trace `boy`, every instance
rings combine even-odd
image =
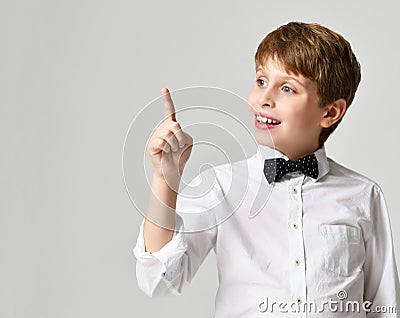
[[[141,226],[134,252],[137,259],[137,278],[140,287],[147,295],[180,294],[185,283],[190,281],[211,249],[216,252],[219,278],[219,286],[215,306],[215,317],[297,316],[308,317],[396,317],[397,306],[400,302],[400,290],[391,234],[390,223],[382,191],[376,183],[326,157],[324,144],[328,137],[337,127],[354,98],[360,79],[360,66],[347,41],[340,35],[320,25],[292,22],[270,33],[262,40],[255,55],[256,81],[248,99],[250,117],[260,152],[246,160],[213,168],[215,179],[212,189],[200,198],[191,198],[177,193],[181,175],[190,154],[193,139],[181,130],[176,120],[174,107],[168,89],[163,91],[167,119],[156,129],[148,144],[148,152],[154,168],[154,174],[146,219]],[[198,176],[191,184],[193,190],[202,192]],[[187,223],[174,210],[189,213]],[[233,178],[238,186],[232,195],[230,188]],[[206,230],[186,232],[191,227]]]

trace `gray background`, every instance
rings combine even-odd
[[[125,191],[121,167],[123,142],[130,123],[139,110],[160,94],[161,87],[168,86],[171,90],[198,85],[222,87],[246,98],[254,81],[253,55],[259,42],[269,31],[291,20],[321,23],[344,35],[351,43],[361,63],[363,78],[355,101],[341,125],[325,146],[329,157],[372,178],[383,188],[389,209],[393,230],[400,224],[398,191],[399,170],[395,169],[399,154],[396,139],[400,134],[399,82],[398,1],[367,2],[363,1],[203,1],[199,2],[183,1],[156,2],[71,0],[67,1],[38,1],[19,0],[0,2],[0,126],[1,162],[0,239],[0,317],[32,318],[75,317],[158,317],[212,317],[217,280],[214,255],[210,255],[182,296],[151,300],[137,288],[135,273],[135,260],[132,253],[142,216],[134,209]],[[393,231],[396,256],[400,262],[400,232]],[[138,159],[144,150],[138,149]]]

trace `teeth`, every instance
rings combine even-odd
[[[256,116],[257,121],[264,123],[273,124],[278,124],[281,122],[274,120],[273,120],[269,118],[263,117],[259,115]]]

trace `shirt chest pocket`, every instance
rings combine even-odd
[[[321,236],[324,250],[323,253],[325,270],[340,276],[350,276],[362,270],[362,268],[364,261],[364,254],[365,254],[363,242],[360,229],[353,226],[342,224],[321,224],[319,227],[319,232]]]

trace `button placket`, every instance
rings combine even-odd
[[[302,191],[302,186],[304,179],[304,175],[295,178],[291,178],[289,185],[290,213],[288,225],[290,228],[288,229],[289,233],[291,266],[290,274],[292,290],[292,297],[296,303],[301,304],[304,299],[306,299],[306,280],[305,269],[304,246],[304,239],[302,230],[303,214],[303,207],[301,191]]]

